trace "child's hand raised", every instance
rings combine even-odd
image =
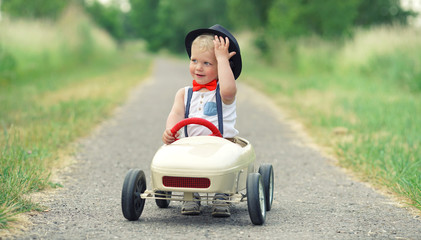
[[[229,41],[228,37],[225,37],[225,40],[223,37],[215,35],[215,39],[213,40],[214,44],[215,57],[218,59],[223,58],[229,59],[237,53],[235,52],[228,52],[229,48]]]

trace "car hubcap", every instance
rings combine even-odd
[[[259,200],[261,212],[262,216],[264,216],[266,211],[265,204],[264,190],[263,185],[261,181],[259,181]]]
[[[270,177],[269,192],[269,200],[271,204],[273,200],[273,175],[272,173]]]

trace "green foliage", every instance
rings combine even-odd
[[[70,3],[83,4],[96,23],[107,31],[120,42],[130,38],[142,38],[147,41],[149,49],[155,51],[164,48],[174,52],[180,52],[184,51],[182,42],[186,33],[194,28],[205,28],[218,23],[227,27],[231,30],[239,29],[256,31],[258,38],[257,42],[262,50],[270,52],[269,48],[270,42],[274,42],[280,38],[291,38],[316,35],[329,38],[335,38],[352,35],[352,29],[356,26],[362,26],[366,27],[379,24],[406,23],[408,17],[415,13],[403,10],[400,5],[400,0],[345,0],[341,1],[329,0],[229,0],[211,0],[205,1],[183,0],[174,1],[168,0],[130,0],[131,10],[127,13],[122,11],[117,1],[111,1],[111,4],[104,5],[96,0],[87,1],[81,0],[34,0],[30,1],[22,0],[3,0],[2,10],[13,16],[38,18],[42,17],[55,18]]]
[[[134,37],[138,37],[146,39],[152,39],[154,35],[154,30],[155,26],[158,22],[158,9],[160,2],[159,0],[130,0],[132,10],[130,11],[128,16],[130,24],[130,30],[129,34]]]
[[[358,14],[355,20],[355,25],[360,26],[368,26],[384,24],[390,24],[395,23],[406,24],[409,16],[416,15],[413,12],[404,10],[402,8],[400,5],[400,0],[361,0],[358,9]]]
[[[258,29],[263,27],[267,25],[268,20],[269,10],[272,6],[272,2],[275,0],[250,0],[246,1],[240,0],[231,0],[227,1],[227,5],[228,17],[230,21],[236,28],[249,29]]]
[[[286,0],[274,0],[274,3],[269,11],[268,29],[270,33],[275,34],[275,36],[292,37],[315,34],[328,37],[335,36],[340,36],[349,31],[353,25],[353,22],[357,14],[357,10],[356,7],[360,0],[349,0],[345,1],[325,0],[302,1]]]
[[[349,35],[351,29],[355,26],[370,26],[379,24],[406,23],[409,16],[414,15],[412,12],[403,10],[400,5],[400,0],[393,0],[389,1],[379,0],[347,0],[343,1],[327,0],[303,0],[299,1],[289,0],[274,0],[270,1],[241,1],[233,1],[228,5],[231,11],[230,17],[234,18],[238,18],[239,14],[251,16],[250,20],[242,21],[239,24],[254,26],[260,24],[261,27],[266,28],[266,33],[278,37],[285,37],[287,38],[314,34],[326,37],[339,37],[345,35]],[[236,14],[235,12],[242,3],[245,6]]]
[[[133,25],[133,29],[137,30],[136,34],[148,41],[148,49],[155,51],[161,48],[165,48],[174,52],[184,52],[184,37],[190,31],[196,28],[207,28],[217,23],[225,26],[230,27],[226,14],[226,1],[222,0],[197,1],[191,0],[182,0],[178,1],[162,0],[158,1],[152,0],[143,1],[137,0],[132,2],[132,10],[129,16]]]
[[[341,1],[329,0],[325,1],[321,0],[304,1],[284,0],[274,0],[272,6],[269,10],[269,16],[267,25],[265,29],[257,34],[255,42],[256,46],[260,51],[265,59],[272,60],[286,55],[286,61],[288,66],[296,67],[304,62],[295,62],[296,58],[289,58],[291,55],[298,54],[295,42],[303,38],[310,39],[319,38],[335,40],[339,43],[345,41],[354,35],[355,26],[361,26],[365,28],[376,25],[400,23],[405,26],[407,18],[414,13],[402,10],[399,4],[399,0],[383,1],[372,0],[368,1],[358,0],[351,0]],[[418,76],[417,70],[408,69],[416,72],[410,76],[407,74],[406,78],[415,77],[417,80]],[[275,54],[273,48],[280,48],[282,51]],[[320,65],[321,61],[315,60],[313,66]],[[324,68],[329,66],[324,63]],[[314,43],[306,41],[310,44]]]
[[[59,0],[61,1],[53,0],[33,0],[29,1],[25,0],[2,0],[1,6],[3,11],[14,17],[37,18],[57,18],[60,14],[63,9],[69,4],[70,0]]]
[[[342,1],[328,0],[278,0],[256,1],[252,0],[246,1],[233,0],[228,3],[228,8],[229,18],[237,28],[246,29],[254,29],[256,38],[255,43],[257,47],[263,54],[265,58],[270,60],[274,57],[272,49],[278,46],[278,42],[282,42],[286,39],[293,39],[310,36],[317,36],[325,38],[342,40],[353,35],[353,30],[357,26],[369,27],[374,25],[385,24],[396,24],[394,23],[406,24],[409,16],[416,15],[412,12],[403,10],[400,5],[400,0],[346,0]],[[247,18],[239,21],[240,16],[248,16]],[[283,49],[287,48],[291,48],[291,46],[282,47]],[[294,51],[293,45],[291,50]]]
[[[84,4],[87,11],[92,17],[97,24],[103,28],[115,38],[116,40],[121,41],[126,37],[125,34],[126,14],[121,11],[119,7],[113,4],[108,6],[103,5],[96,1],[91,4]]]

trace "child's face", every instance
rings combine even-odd
[[[200,84],[205,84],[210,82],[213,80],[218,78],[217,61],[215,55],[213,51],[202,50],[194,44],[192,46],[191,52],[190,71],[191,75],[196,82]]]

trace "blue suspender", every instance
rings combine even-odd
[[[223,119],[222,104],[222,100],[221,100],[219,84],[218,83],[216,90],[216,102],[217,106],[218,122],[218,127],[221,134],[222,136],[224,132],[223,127]]]
[[[188,91],[186,106],[185,113],[185,118],[188,118],[189,114],[189,113],[191,102],[193,92],[193,88],[189,88]],[[184,127],[185,137],[188,137],[187,128],[187,126]]]
[[[219,84],[218,83],[216,90],[216,102],[217,106],[218,124],[218,128],[222,135],[223,135],[223,117],[222,106],[222,102],[220,94]],[[193,91],[193,89],[189,87],[188,92],[186,105],[185,114],[185,118],[188,118],[191,102]],[[188,137],[187,128],[187,126],[184,127],[185,137]]]

